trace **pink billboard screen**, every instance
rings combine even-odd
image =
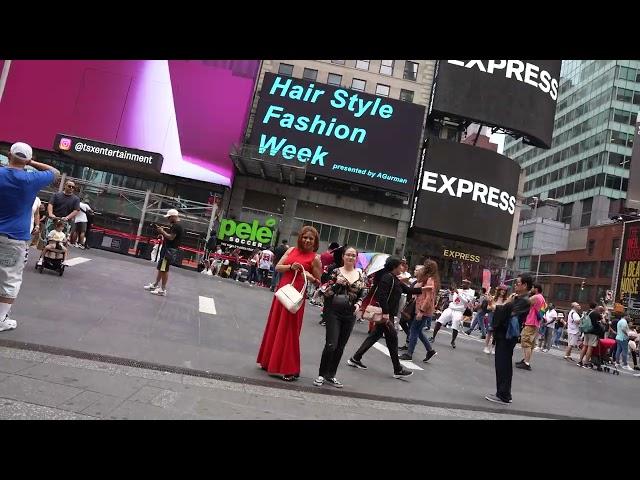
[[[256,60],[203,61],[199,60],[153,60],[11,61],[4,93],[0,105],[0,141],[24,141],[39,149],[51,150],[57,134],[64,133],[73,136],[150,152],[158,152],[163,156],[162,173],[229,186],[233,180],[233,165],[228,155],[232,145],[241,142],[250,108],[260,62]]]

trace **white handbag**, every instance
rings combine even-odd
[[[299,270],[296,270],[292,282],[283,286],[275,292],[275,296],[286,309],[291,313],[295,314],[301,308],[304,303],[307,286],[307,279],[305,270],[302,267],[302,272],[304,279],[304,284],[302,290],[298,291],[293,285]]]

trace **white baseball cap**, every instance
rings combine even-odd
[[[169,210],[168,210],[166,215],[164,215],[165,218],[173,216],[179,216],[179,212],[175,209],[171,209]]]
[[[33,154],[31,146],[25,143],[21,142],[15,142],[10,148],[10,154],[22,160],[27,161],[31,159]]]

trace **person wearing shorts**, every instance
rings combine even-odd
[[[164,217],[168,219],[170,223],[169,227],[160,226],[156,226],[158,233],[163,236],[164,241],[160,253],[157,266],[157,274],[155,282],[145,285],[144,289],[149,291],[151,294],[159,296],[166,296],[167,292],[166,287],[168,282],[170,263],[167,257],[167,250],[171,248],[177,250],[181,244],[183,233],[183,229],[179,222],[179,212],[175,209],[170,209]]]
[[[60,173],[57,169],[32,160],[33,150],[27,143],[18,142],[11,145],[9,152],[9,162],[6,168],[0,168],[0,331],[15,329],[18,323],[9,317],[9,312],[20,290],[32,231],[32,209],[38,191],[59,179]],[[27,164],[34,168],[37,172],[29,172],[24,169]]]
[[[568,361],[572,360],[571,354],[573,347],[577,348],[579,346],[580,338],[580,333],[579,329],[581,316],[581,307],[579,303],[573,302],[571,305],[572,308],[567,316],[567,330],[568,346],[563,358]]]
[[[579,361],[576,366],[587,368],[592,366],[590,362],[593,348],[597,346],[600,335],[605,333],[603,327],[601,325],[602,316],[605,310],[603,306],[598,306],[594,303],[590,303],[590,307],[589,318],[591,319],[592,331],[584,333],[584,339]]]
[[[452,339],[451,344],[452,348],[456,348],[455,341],[459,332],[462,328],[463,313],[469,306],[474,299],[475,292],[470,287],[471,282],[466,279],[462,281],[462,288],[455,291],[453,298],[449,305],[440,316],[437,320],[433,335],[428,341],[434,342],[438,332],[442,325],[446,325],[448,322],[452,322]]]

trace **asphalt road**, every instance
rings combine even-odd
[[[228,381],[309,392],[320,390],[333,396],[357,398],[481,412],[507,413],[531,417],[607,419],[640,418],[637,391],[640,379],[624,372],[619,376],[581,369],[557,355],[539,354],[533,357],[533,371],[515,370],[513,382],[513,404],[505,406],[488,403],[483,396],[495,392],[494,357],[484,354],[479,339],[460,336],[455,350],[451,349],[449,331],[441,331],[435,344],[438,354],[428,365],[421,362],[425,352],[420,344],[416,348],[413,377],[400,380],[392,378],[392,365],[383,348],[372,348],[362,360],[370,369],[363,371],[347,367],[344,363],[366,337],[366,324],[356,324],[337,375],[346,387],[340,391],[329,386],[313,387],[324,343],[324,328],[318,325],[320,310],[307,303],[301,339],[302,377],[292,385],[270,377],[256,367],[255,360],[273,295],[269,290],[176,268],[172,269],[167,297],[156,297],[143,290],[142,286],[155,278],[154,266],[151,262],[99,250],[83,251],[72,249],[72,257],[89,260],[68,268],[62,278],[46,270],[42,275],[35,270],[35,249],[26,267],[22,291],[12,310],[12,317],[19,322],[16,330],[0,333],[0,345],[11,346],[26,344],[55,347],[58,354],[70,350],[144,362],[148,365],[170,366],[183,373],[191,369]],[[514,361],[522,358],[517,346]]]

